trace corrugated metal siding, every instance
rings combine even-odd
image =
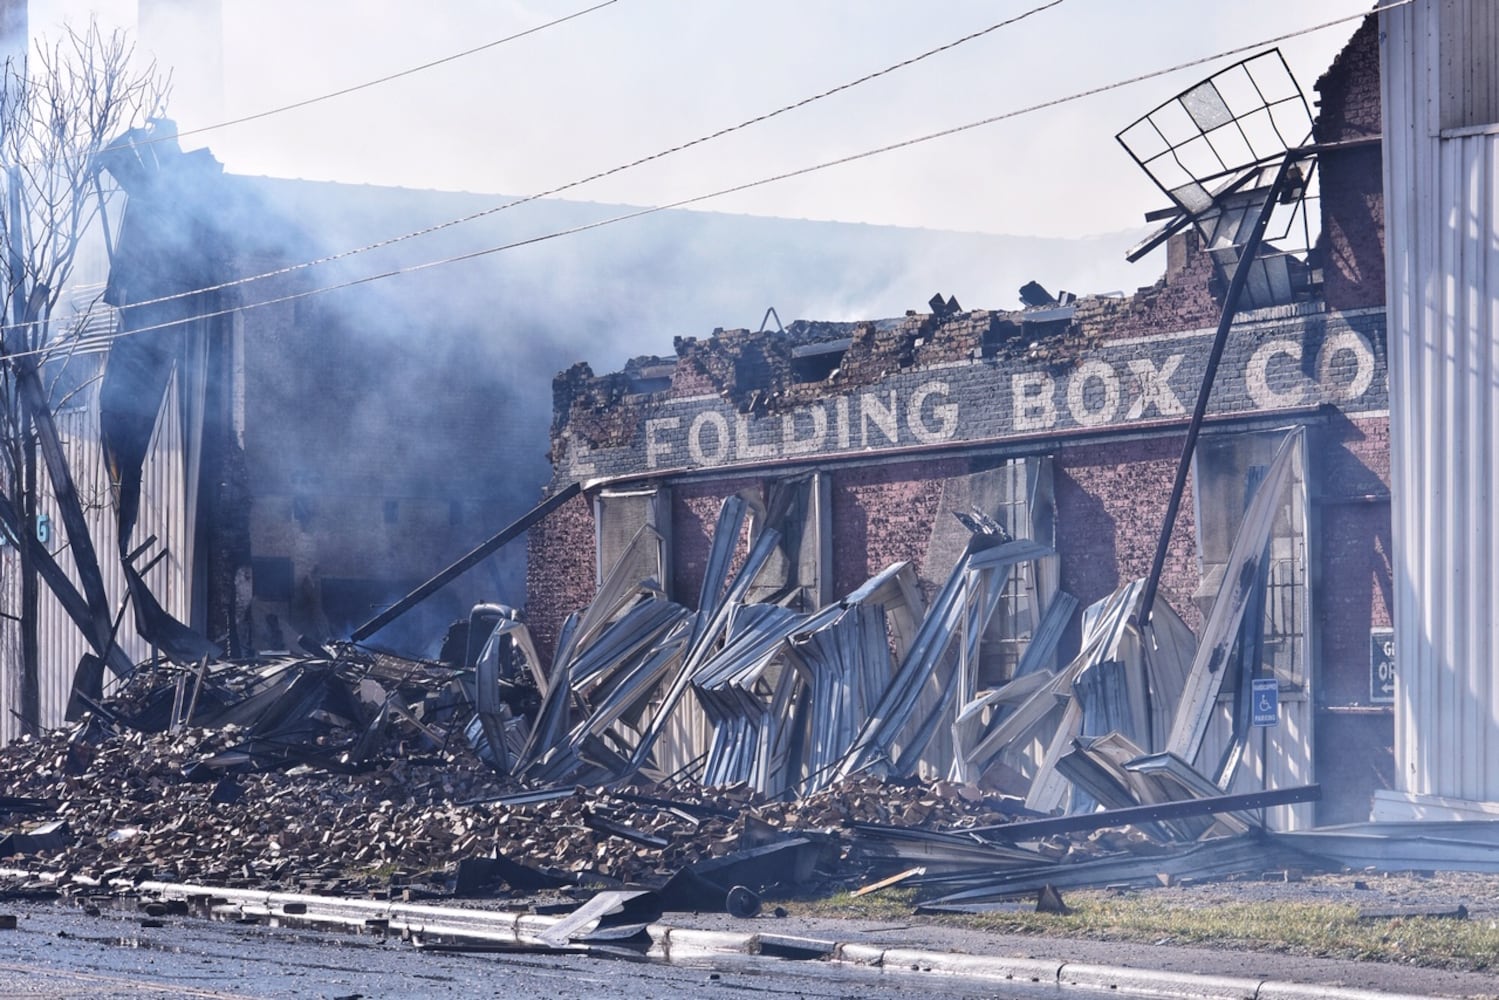
[[[190,610],[193,520],[184,454],[180,394],[175,378],[144,465],[141,510],[133,541],[138,544],[154,533],[159,540],[136,564],[143,565],[165,546],[168,554],[145,577],[162,606],[183,621],[189,620]],[[84,504],[109,597],[117,610],[127,589],[118,562],[113,506],[99,439],[96,385],[78,405],[57,413],[58,426],[78,492]],[[39,623],[41,718],[43,727],[59,725],[63,720],[76,664],[89,647],[81,633],[43,585],[41,592]],[[0,654],[5,676],[0,688],[4,717],[0,721],[0,742],[7,742],[20,734],[19,721],[11,710],[19,676],[19,643],[14,623],[6,621],[0,632]],[[51,519],[53,532],[49,545],[74,578],[54,500],[49,496],[43,498],[42,509]],[[148,658],[151,650],[135,633],[133,615],[127,612],[120,627],[119,642],[135,660]],[[19,607],[15,554],[6,553],[3,567],[6,608]]]
[[[20,708],[20,672],[9,665],[19,664],[21,655],[20,631],[16,622],[7,617],[0,619],[0,662],[5,668],[0,670],[0,744],[9,742],[18,731],[15,714]],[[19,573],[19,560],[14,546],[6,545],[0,552],[0,607],[8,615],[13,615],[21,607],[21,591]]]
[[[1499,364],[1494,348],[1499,322],[1499,133],[1441,134],[1443,111],[1440,89],[1443,61],[1466,53],[1493,63],[1495,22],[1490,19],[1485,47],[1443,51],[1445,0],[1421,0],[1409,6],[1382,11],[1386,218],[1387,223],[1396,642],[1399,677],[1396,714],[1397,787],[1407,793],[1499,801],[1499,573],[1499,535],[1492,514],[1499,474]]]
[[[1460,128],[1480,126],[1499,122],[1499,73],[1494,56],[1499,49],[1499,0],[1442,0],[1440,24],[1442,58],[1438,65],[1440,85],[1440,123],[1443,128]]]

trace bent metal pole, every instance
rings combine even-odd
[[[527,530],[581,491],[581,483],[574,482],[548,498],[501,531],[481,544],[402,598],[390,607],[354,630],[349,637],[352,642],[361,642],[417,605],[457,577]]]
[[[1161,574],[1185,487],[1186,481],[1216,375],[1239,300],[1292,164],[1307,154],[1307,150],[1291,150],[1283,159],[1268,191],[1249,238],[1243,246],[1225,297],[1218,327],[1207,361],[1202,381],[1191,418],[1151,567],[1142,592],[1139,607],[1140,625],[1150,621]]]

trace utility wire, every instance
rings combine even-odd
[[[776,183],[943,138],[1071,102],[1312,33],[1365,17],[1365,13],[1346,16],[1107,84],[967,123],[730,187],[495,246],[387,270],[332,284],[117,332],[105,338],[90,338],[87,344],[116,339],[287,302],[479,258],[580,233]],[[169,298],[181,298],[227,287],[219,285],[182,293]],[[56,347],[15,353],[7,357],[25,357],[48,353]],[[1411,4],[1415,0],[1395,0],[1380,10],[1394,9]]]
[[[174,142],[185,136],[192,136],[262,119],[353,93],[437,67],[527,36],[585,15],[619,2],[619,0],[603,0],[593,6],[513,34],[403,70],[334,91],[240,117],[188,130],[175,131],[170,134],[133,142],[130,148],[143,148],[166,142]]]
[[[196,135],[258,120],[330,100],[412,75],[465,58],[581,17],[617,3],[620,0],[604,0],[594,5],[538,25],[480,45],[374,79],[323,94],[248,115],[180,132],[175,135],[143,141],[135,145],[143,146],[184,136]]]
[[[617,174],[756,125],[907,67],[1061,4],[1065,0],[1050,0],[1037,7],[892,65],[806,98],[678,145],[555,187],[457,218],[365,245],[311,260],[197,289],[130,303],[119,308],[123,310],[156,305],[182,298],[235,287],[344,259],[458,226],[570,190]]]

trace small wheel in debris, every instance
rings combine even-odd
[[[726,911],[737,918],[749,918],[758,915],[761,909],[761,901],[757,894],[744,886],[740,885],[731,888],[726,897]]]

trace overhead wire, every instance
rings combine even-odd
[[[91,338],[90,343],[121,338],[297,300],[471,260],[577,234],[722,197],[833,168],[965,132],[1115,90],[1312,33],[1365,17],[1366,12],[1334,19],[1113,82],[955,126],[725,188],[490,247],[368,274],[336,283],[303,290],[112,333],[106,338]],[[219,290],[226,286],[209,286],[171,297],[180,298]],[[56,347],[16,353],[8,357],[20,357],[47,354]],[[1384,10],[1407,6],[1415,0],[1394,0],[1380,9]]]
[[[619,2],[619,0],[604,0],[594,5],[491,41],[454,53],[353,85],[240,117],[178,132],[173,136],[164,136],[158,139],[144,140],[136,145],[144,146],[186,136],[197,135],[259,120],[306,107],[367,89],[451,63],[562,24],[595,12]]]
[[[364,245],[253,275],[245,276],[202,288],[143,300],[119,308],[136,309],[240,286],[345,259],[469,223],[609,177],[765,122],[915,64],[1059,5],[1066,0],[1049,0],[1041,5],[891,65],[776,109],[677,145],[554,187],[453,219]]]
[[[367,81],[244,116],[186,130],[174,130],[169,134],[139,139],[131,143],[132,148],[144,148],[163,143],[176,142],[182,137],[200,134],[259,120],[360,91],[431,69],[485,51],[575,19],[616,3],[620,0],[603,0],[595,5],[512,34],[488,42]]]

